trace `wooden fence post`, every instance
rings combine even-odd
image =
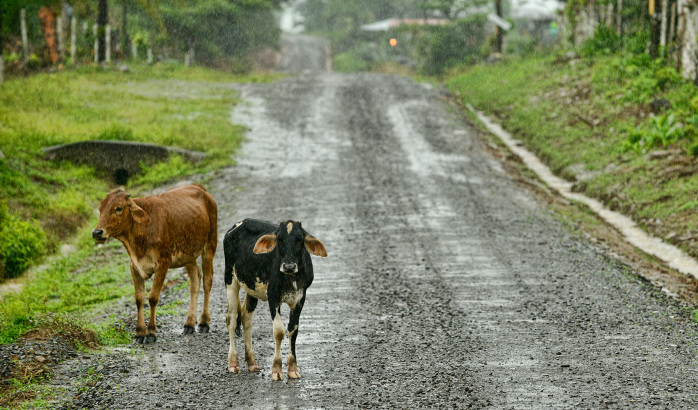
[[[61,62],[65,59],[65,44],[64,40],[65,40],[63,33],[63,21],[65,15],[61,14],[57,16],[56,23],[56,34],[58,42],[58,61]]]
[[[667,44],[667,31],[668,9],[668,0],[662,0],[661,7],[661,15],[660,38],[660,47],[665,48]],[[661,52],[664,53],[664,51]]]
[[[152,64],[153,62],[153,55],[152,48],[149,47],[147,50],[147,62],[148,64]]]
[[[71,44],[70,48],[71,64],[76,64],[76,52],[77,32],[77,19],[74,15],[71,20]]]
[[[99,51],[98,30],[98,26],[96,23],[93,26],[94,40],[94,62],[96,65],[99,61]]]
[[[108,65],[111,61],[111,27],[108,23],[106,26],[105,37],[105,61]]]
[[[20,15],[21,37],[23,53],[23,65],[26,66],[28,62],[29,58],[28,47],[28,41],[26,21],[26,9],[21,9]]]
[[[622,33],[622,18],[623,4],[623,0],[618,0],[617,6],[616,23],[616,31],[619,38],[621,37]]]

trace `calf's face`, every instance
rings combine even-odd
[[[286,221],[281,223],[276,232],[272,234],[265,235],[259,238],[254,247],[253,252],[259,254],[268,253],[278,246],[278,250],[280,257],[280,265],[279,270],[285,274],[294,274],[298,272],[298,264],[302,255],[303,247],[312,254],[317,256],[326,257],[327,253],[324,245],[321,241],[307,233],[301,226],[300,222],[290,221]]]
[[[101,201],[99,206],[100,216],[97,225],[92,232],[93,238],[99,243],[104,243],[108,238],[115,237],[125,232],[130,229],[134,221],[138,223],[146,223],[150,222],[150,218],[144,210],[137,205],[134,201],[130,199],[130,195],[121,190],[110,193]]]

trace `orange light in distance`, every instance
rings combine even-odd
[[[393,38],[391,38],[389,42],[390,45],[393,46],[393,47],[397,45],[397,40]]]

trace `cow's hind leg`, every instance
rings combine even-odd
[[[229,334],[228,371],[232,373],[240,373],[240,368],[238,362],[238,356],[235,344],[235,334],[238,321],[238,316],[241,310],[239,298],[240,284],[235,278],[232,278],[232,283],[226,285],[226,290],[228,305],[226,318],[226,322]]]
[[[145,286],[144,279],[136,269],[131,264],[131,270],[135,293],[135,299],[137,310],[137,315],[136,336],[135,340],[139,343],[144,343],[145,337],[144,305],[145,295]]]
[[[300,302],[296,306],[291,309],[288,326],[289,348],[289,354],[287,360],[287,374],[290,379],[296,379],[301,377],[297,366],[295,345],[298,332],[299,319],[305,299],[304,295]]]
[[[184,328],[184,334],[190,334],[194,333],[196,323],[197,309],[197,305],[202,275],[195,259],[194,261],[185,266],[185,268],[189,278],[190,298],[190,304],[188,313]]]
[[[208,333],[210,320],[209,305],[210,290],[211,290],[213,278],[213,259],[215,252],[215,237],[213,248],[209,245],[206,246],[202,255],[203,284],[204,294],[203,307],[199,324],[198,329],[200,333]]]
[[[245,355],[245,359],[248,367],[248,371],[253,372],[261,371],[260,370],[256,361],[252,343],[252,326],[254,313],[258,300],[259,299],[247,295],[241,310],[243,331],[244,331]]]
[[[275,341],[275,352],[272,365],[272,380],[283,380],[282,371],[282,363],[280,347],[285,335],[285,331],[282,322],[280,310],[280,304],[276,303],[271,303],[270,299],[270,308],[273,320],[273,333]]]

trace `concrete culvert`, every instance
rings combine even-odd
[[[118,185],[126,185],[130,176],[130,174],[128,170],[122,169],[118,169],[114,172],[113,176],[114,178],[114,182]]]

